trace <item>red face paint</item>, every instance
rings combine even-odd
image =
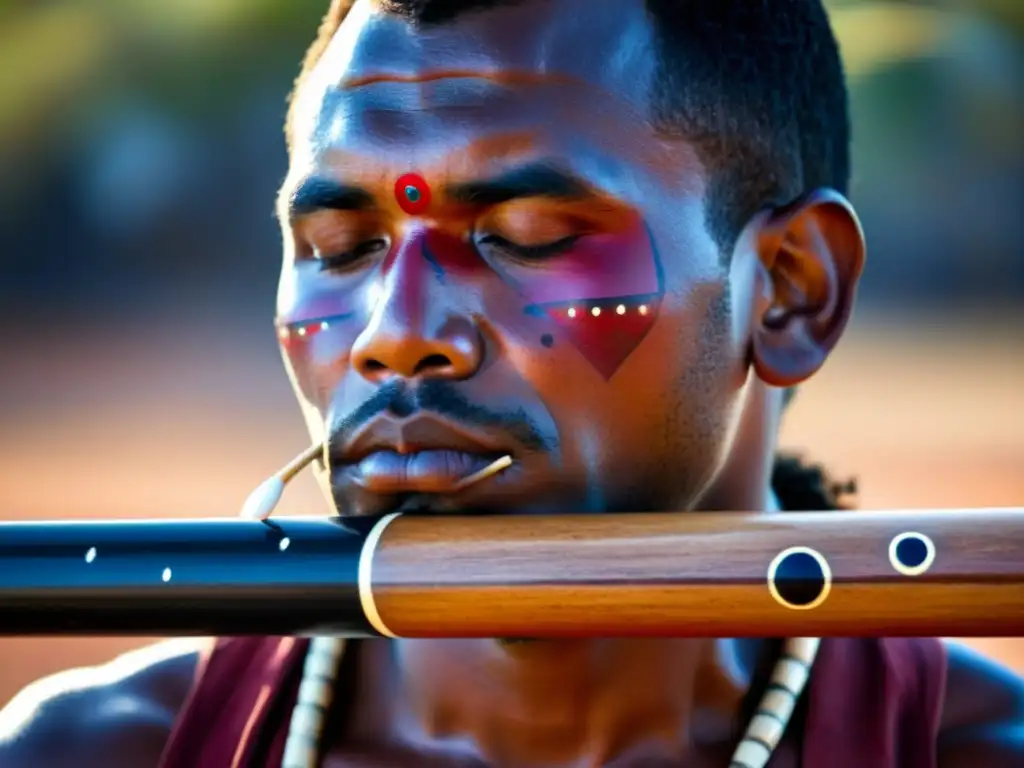
[[[394,190],[397,202],[402,210],[409,215],[421,215],[429,209],[431,198],[431,191],[429,186],[423,178],[417,174],[409,173],[401,176],[396,180]]]
[[[430,281],[445,285],[452,275],[464,279],[472,273],[491,270],[475,249],[463,239],[434,229],[417,228],[390,251],[381,264],[380,277],[386,287],[387,300],[392,303],[391,321],[401,323],[407,322],[414,326],[418,325],[427,309],[428,293],[426,289]]]
[[[465,275],[471,271],[488,268],[486,263],[473,246],[465,239],[435,229],[417,228],[403,242],[389,252],[382,265],[382,274],[386,277],[392,272],[399,259],[419,268],[428,268],[441,283],[445,282],[449,273],[453,273]]]
[[[556,335],[570,342],[604,378],[610,379],[652,328],[661,304],[663,290],[657,254],[646,226],[638,217],[620,231],[583,236],[566,252],[529,264],[502,259],[492,267],[523,298],[525,313],[547,315],[561,331]],[[468,240],[434,229],[418,229],[392,248],[377,270],[364,271],[354,276],[338,276],[327,273],[309,274],[279,307],[278,327],[282,345],[291,358],[308,358],[313,342],[326,334],[331,352],[338,353],[350,346],[368,321],[383,281],[390,281],[386,299],[394,303],[400,321],[416,319],[425,310],[424,280],[446,283],[451,275],[464,278],[474,271],[493,269]],[[399,204],[408,212],[425,210],[430,200],[430,189],[417,174],[406,174],[396,181],[395,191]]]
[[[621,232],[590,235],[580,239],[570,250],[542,262],[537,267],[516,265],[506,270],[508,277],[530,304],[531,311],[544,313],[558,325],[562,333],[605,378],[609,379],[640,343],[653,325],[660,308],[663,291],[659,261],[650,234],[641,220],[637,220]]]
[[[303,371],[320,345],[327,344],[333,353],[354,342],[359,330],[357,318],[365,314],[362,310],[370,303],[370,289],[366,281],[355,281],[317,272],[313,275],[306,275],[280,294],[275,324],[279,341],[283,351],[296,371]],[[305,264],[310,272],[316,269],[316,264]]]
[[[452,276],[464,277],[490,268],[473,246],[464,239],[433,229],[417,228],[401,241],[394,244],[377,269],[369,269],[349,275],[320,271],[314,263],[302,264],[303,276],[291,275],[292,280],[280,294],[276,326],[281,347],[298,371],[321,344],[335,354],[349,348],[366,325],[381,294],[386,291],[388,301],[394,302],[394,313],[399,322],[418,319],[424,310],[427,296],[424,290],[425,281],[435,280],[443,284]]]

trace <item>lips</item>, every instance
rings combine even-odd
[[[382,494],[427,493],[440,494],[451,491],[458,481],[484,468],[498,458],[510,453],[488,437],[471,433],[436,417],[422,416],[408,421],[387,417],[376,419],[361,430],[337,453],[332,452],[332,475],[343,478],[368,491]]]
[[[443,493],[451,490],[458,481],[484,468],[493,461],[493,457],[448,450],[425,450],[407,454],[388,451],[375,451],[350,468],[352,481],[371,492],[388,494],[414,492],[419,493]]]

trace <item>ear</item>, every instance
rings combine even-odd
[[[844,332],[851,314],[865,257],[864,235],[855,212],[844,196],[832,190],[816,190],[793,204],[771,212],[760,220],[753,242],[759,260],[762,289],[752,328],[752,360],[757,375],[767,384],[777,387],[790,387],[800,384],[819,370]]]

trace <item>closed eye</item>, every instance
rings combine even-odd
[[[354,248],[344,252],[331,254],[318,254],[314,257],[323,271],[348,269],[366,258],[388,249],[390,244],[386,238],[376,238],[360,243]]]
[[[581,235],[575,234],[549,243],[527,246],[514,243],[500,236],[491,234],[480,237],[477,241],[477,246],[493,248],[513,257],[525,260],[542,260],[568,251],[580,239]]]

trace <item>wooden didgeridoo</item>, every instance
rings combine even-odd
[[[345,636],[556,638],[636,636],[1024,636],[1024,509],[970,509],[966,510],[754,514],[732,513],[530,516],[470,515],[459,516],[393,515],[378,519],[280,518],[271,521],[207,520],[104,522],[0,523],[0,635],[235,635],[334,634]]]

